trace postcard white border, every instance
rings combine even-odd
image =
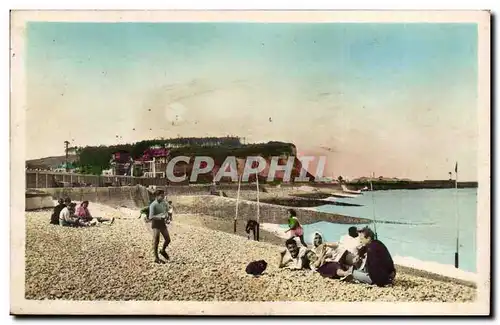
[[[365,315],[488,315],[490,310],[490,138],[490,14],[486,11],[254,11],[204,11],[200,10],[186,11],[181,10],[169,11],[76,11],[21,11],[11,12],[11,166],[11,314],[83,314],[88,313],[134,315],[154,314],[187,315]],[[27,140],[25,134],[25,73],[23,63],[25,26],[26,21],[53,21],[156,22],[179,21],[204,22],[210,21],[237,22],[299,22],[306,23],[339,22],[415,23],[419,22],[474,23],[478,24],[478,120],[479,126],[478,149],[478,181],[477,254],[479,283],[477,300],[473,303],[362,303],[278,302],[190,302],[166,301],[155,302],[53,301],[24,300],[24,247],[25,241],[24,198],[20,189],[25,187],[25,145]]]

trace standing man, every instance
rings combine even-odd
[[[166,263],[158,257],[158,248],[160,239],[160,233],[163,237],[164,241],[162,249],[159,252],[166,260],[169,260],[170,258],[166,251],[166,249],[170,242],[170,238],[166,224],[166,220],[168,208],[168,205],[165,201],[165,194],[163,190],[156,190],[155,195],[156,199],[150,204],[149,209],[149,219],[151,220],[153,233],[153,248],[155,260],[154,262],[160,264]]]

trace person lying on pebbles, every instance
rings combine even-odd
[[[304,247],[299,248],[297,243],[294,238],[289,238],[285,243],[286,249],[282,250],[280,254],[279,262],[278,267],[283,268],[285,267],[291,270],[300,270],[304,268],[305,256],[308,250]]]
[[[313,272],[317,272],[323,277],[327,278],[338,279],[348,281],[352,280],[353,266],[351,266],[346,270],[344,270],[343,266],[338,262],[331,259],[327,258],[328,254],[328,247],[323,244],[317,250],[318,254],[311,250],[306,253],[305,259],[309,267]]]

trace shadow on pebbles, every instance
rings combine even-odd
[[[128,214],[115,210],[100,211],[94,206],[93,213],[117,218],[113,225],[102,225],[91,228],[67,228],[49,224],[50,211],[26,212],[26,262],[25,299],[123,300],[188,300],[211,301],[223,300],[232,301],[418,301],[459,302],[475,300],[476,289],[456,284],[426,279],[399,272],[394,286],[382,288],[327,279],[311,272],[282,270],[275,267],[280,247],[269,243],[250,241],[243,237],[182,222],[182,215],[176,216],[175,222],[169,227],[172,241],[168,249],[171,259],[166,264],[158,265],[153,263],[150,225]],[[244,270],[249,261],[265,259],[270,264],[265,274],[257,278],[247,275]]]

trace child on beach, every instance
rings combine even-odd
[[[254,240],[257,240],[257,233],[259,230],[259,224],[254,220],[248,220],[247,224],[246,225],[245,231],[247,234],[247,238],[250,239],[250,233],[252,230]]]
[[[297,237],[299,237],[300,241],[304,247],[308,247],[304,240],[304,232],[302,227],[296,215],[296,211],[292,209],[289,209],[288,211],[290,215],[288,219],[288,223],[289,229],[285,231],[285,233],[290,232],[290,237],[291,239]]]
[[[166,223],[169,224],[170,224],[171,221],[173,221],[173,208],[172,201],[168,201],[168,210]]]

